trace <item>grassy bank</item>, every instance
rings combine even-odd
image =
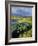
[[[32,26],[32,17],[20,17],[20,16],[11,16],[11,20],[15,19],[14,20],[17,20],[17,22],[16,22],[18,25],[15,24],[15,25],[11,25],[11,30],[16,29],[17,26],[19,27],[18,29],[21,28],[20,30],[22,30],[22,27],[24,29],[26,27],[28,29],[26,26],[24,27],[24,26],[20,26],[20,27],[18,25],[20,25],[20,23],[29,23]],[[28,30],[27,32],[25,32],[23,34],[19,34],[19,38],[23,37],[26,38],[26,37],[32,37],[32,28]],[[19,23],[19,24],[18,23]],[[30,27],[30,26],[29,26]],[[23,36],[22,36],[23,35]]]

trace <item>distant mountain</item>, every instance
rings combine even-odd
[[[33,15],[29,15],[19,14],[12,14],[12,16],[17,16],[28,17],[32,16]]]

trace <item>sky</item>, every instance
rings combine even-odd
[[[11,15],[20,16],[32,16],[32,8],[30,7],[11,7]]]

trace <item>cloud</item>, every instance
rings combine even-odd
[[[22,16],[32,16],[32,8],[24,7],[11,7],[11,15]]]

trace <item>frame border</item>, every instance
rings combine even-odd
[[[5,33],[5,45],[16,44],[23,44],[27,43],[25,44],[30,43],[36,43],[37,41],[37,2],[28,2],[16,1],[6,1],[5,4],[5,12],[6,18],[5,16],[6,20],[6,24]],[[34,4],[35,6],[35,41],[31,41],[19,42],[14,42],[8,43],[8,6],[7,6],[9,2],[15,3],[19,3],[28,4]],[[8,3],[7,4],[7,2],[8,2]]]

